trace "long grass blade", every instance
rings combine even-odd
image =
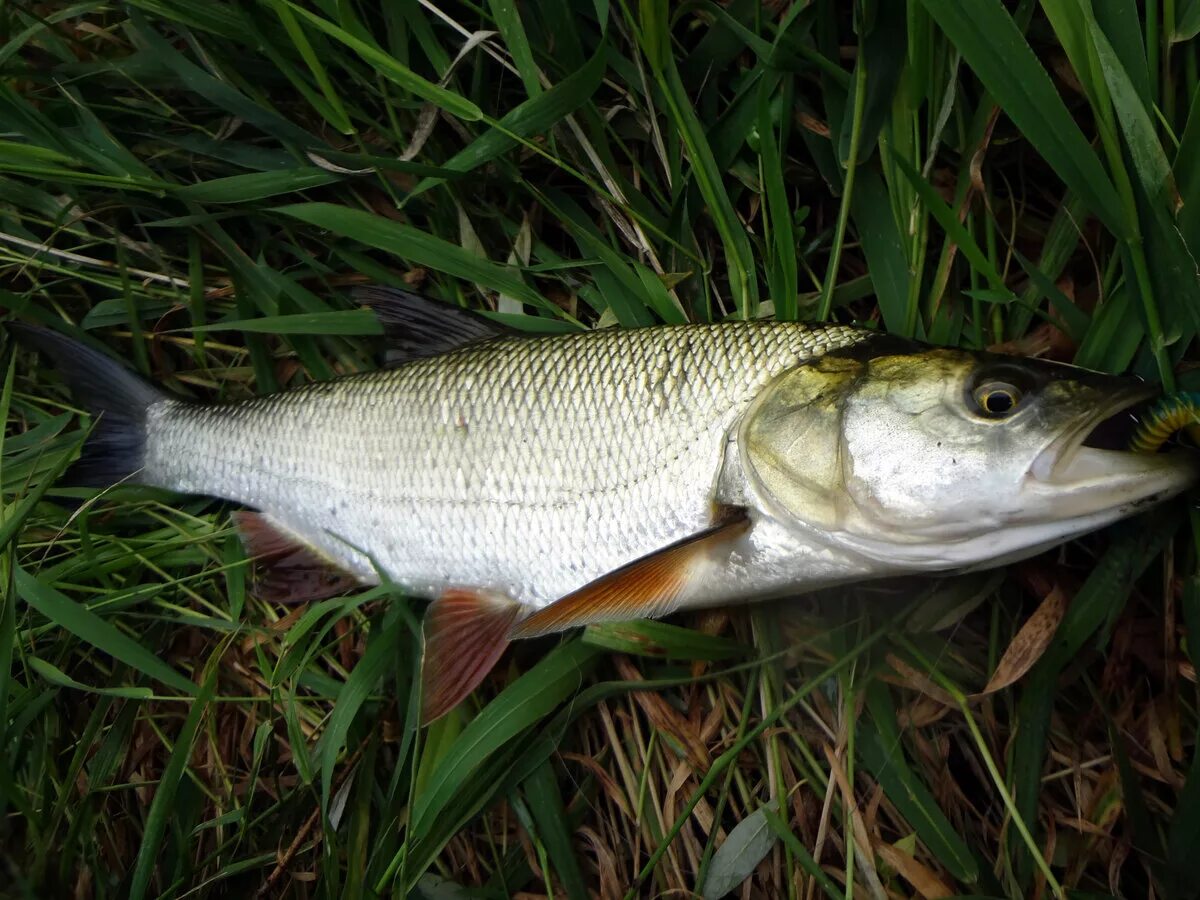
[[[922,0],[923,4],[1010,117],[1071,189],[1084,199],[1093,213],[1115,234],[1124,237],[1128,232],[1116,190],[1086,138],[1072,119],[1046,73],[999,0],[978,0],[968,6],[952,0]]]
[[[195,694],[195,684],[162,661],[142,645],[84,606],[76,603],[48,585],[44,584],[19,565],[14,570],[15,585],[18,595],[54,624],[67,630],[91,646],[127,664],[148,676],[189,696]]]

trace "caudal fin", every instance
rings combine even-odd
[[[137,474],[144,466],[147,415],[150,407],[168,397],[112,358],[78,341],[53,330],[10,321],[4,324],[19,340],[53,362],[78,402],[96,417],[79,459],[69,468],[61,483],[77,486],[107,487],[122,482],[138,482]]]

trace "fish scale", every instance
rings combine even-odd
[[[502,338],[398,366],[226,406],[202,406],[166,399],[150,409],[143,480],[176,490],[217,495],[255,507],[365,581],[378,580],[372,558],[391,580],[414,591],[434,594],[456,584],[497,590],[533,607],[544,605],[609,571],[709,526],[728,433],[761,388],[776,375],[809,358],[858,344],[870,333],[838,326],[811,327],[792,323],[732,323],[625,331],[596,331],[556,338]]]

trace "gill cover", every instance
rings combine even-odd
[[[867,371],[866,362],[846,356],[828,356],[787,371],[766,387],[745,414],[739,435],[744,467],[772,515],[827,531],[837,530],[841,526],[848,498],[843,489],[843,444],[841,439],[846,401]]]

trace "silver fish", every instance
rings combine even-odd
[[[1157,393],[1142,383],[1048,362],[922,346],[846,326],[753,322],[594,331],[544,337],[505,335],[483,318],[401,292],[373,289],[363,297],[379,313],[402,358],[393,367],[226,405],[199,405],[158,392],[107,357],[56,333],[20,327],[29,343],[53,357],[76,393],[101,418],[73,473],[77,482],[107,485],[123,480],[229,499],[259,511],[239,517],[250,553],[276,561],[277,586],[303,596],[313,584],[295,575],[319,559],[352,577],[323,587],[387,580],[434,601],[426,618],[425,719],[445,713],[478,683],[511,640],[598,621],[662,616],[676,610],[772,598],[884,576],[986,569],[1031,555],[1175,495],[1195,480],[1197,465],[1188,454],[1137,454],[1087,445],[1096,427]]]

